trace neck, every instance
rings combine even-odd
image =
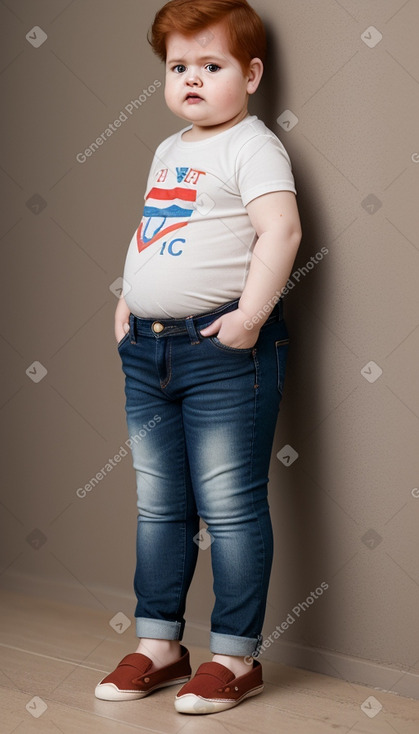
[[[214,126],[201,126],[194,123],[192,128],[183,134],[182,138],[186,140],[193,141],[202,140],[216,135],[236,125],[248,116],[248,110],[246,108],[239,113],[230,120],[224,122]]]

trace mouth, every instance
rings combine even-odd
[[[185,98],[185,101],[192,104],[195,103],[197,103],[204,100],[202,98],[201,96],[195,93],[188,93]]]

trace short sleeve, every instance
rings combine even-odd
[[[280,140],[272,132],[272,135],[263,134],[255,135],[243,144],[236,157],[236,180],[244,206],[257,197],[267,193],[286,190],[296,193],[295,183],[288,154]]]

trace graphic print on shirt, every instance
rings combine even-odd
[[[139,253],[168,234],[187,225],[190,220],[195,209],[194,204],[197,198],[197,190],[184,186],[176,186],[172,188],[153,186],[147,194],[142,219],[137,231],[137,247]],[[196,184],[201,174],[205,176],[205,172],[187,167],[176,167],[176,173],[177,183]],[[156,183],[163,183],[167,180],[168,169],[162,169],[156,173]]]

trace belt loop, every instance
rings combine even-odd
[[[130,335],[130,340],[131,344],[136,344],[136,329],[135,318],[134,314],[130,313],[129,317]]]
[[[190,316],[185,319],[186,328],[192,345],[200,344],[200,339],[196,329],[193,316]]]

